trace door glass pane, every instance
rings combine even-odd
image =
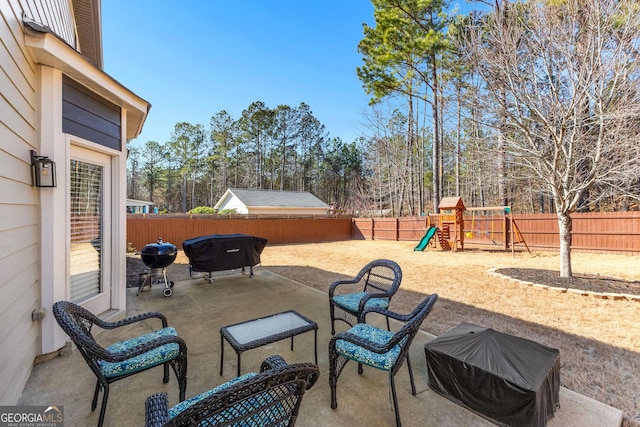
[[[98,294],[103,291],[102,276],[102,256],[103,183],[104,167],[76,160],[71,160],[70,169],[70,228],[71,232],[70,239],[70,297],[72,302],[78,302]]]

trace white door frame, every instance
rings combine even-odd
[[[112,215],[112,160],[109,155],[85,148],[77,144],[73,137],[70,137],[71,141],[70,150],[70,160],[77,160],[86,163],[102,167],[103,172],[102,179],[102,199],[101,262],[101,271],[100,271],[102,287],[100,293],[78,303],[93,313],[102,313],[109,310],[112,305],[112,296],[111,287],[112,279],[111,275],[112,269],[112,248],[111,237],[113,233],[113,228],[111,219]],[[71,224],[69,220],[67,237],[68,239],[68,253],[71,246],[70,236],[71,228]],[[67,198],[68,202],[67,205],[70,213],[70,195],[68,190]],[[68,261],[71,266],[71,254]]]
[[[70,223],[69,204],[69,172],[71,145],[81,147],[110,157],[111,183],[111,193],[104,196],[111,200],[111,210],[105,213],[111,219],[110,251],[103,256],[110,258],[110,305],[107,312],[95,312],[98,316],[115,315],[126,311],[126,161],[127,151],[126,146],[127,110],[123,107],[121,112],[122,124],[121,140],[123,145],[122,150],[116,150],[62,132],[62,72],[58,69],[43,65],[38,67],[40,95],[39,108],[40,113],[38,131],[39,146],[35,147],[38,154],[48,156],[56,162],[57,176],[57,188],[44,188],[39,190],[39,204],[34,207],[38,212],[39,228],[33,231],[39,235],[39,259],[40,305],[47,311],[41,323],[41,353],[46,354],[57,350],[65,345],[68,337],[57,324],[51,313],[51,307],[55,302],[70,299],[69,268]]]

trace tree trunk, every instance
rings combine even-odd
[[[503,103],[501,103],[499,124],[498,137],[498,154],[497,158],[498,164],[498,201],[503,207],[508,205],[506,186],[507,186],[506,153],[505,133],[506,131],[506,117],[504,111],[506,103],[504,92],[502,95]]]
[[[435,55],[431,55],[431,70],[433,82],[432,105],[433,135],[433,150],[432,154],[433,172],[433,195],[434,213],[439,213],[439,205],[441,193],[441,189],[440,185],[441,181],[441,171],[440,160],[441,156],[440,149],[440,140],[439,136],[440,132],[439,128],[438,105],[438,91],[436,61]]]
[[[458,196],[461,196],[460,169],[460,158],[461,154],[460,150],[461,130],[461,85],[456,83],[457,110],[456,115],[456,128],[455,151],[455,182],[456,190],[455,194]]]
[[[182,193],[181,205],[182,211],[183,213],[187,212],[187,178],[186,173],[183,173],[182,185],[182,189],[181,193]]]
[[[149,181],[149,201],[150,201],[155,204],[154,202],[155,198],[154,196],[155,194],[155,177],[152,177]]]
[[[569,214],[557,211],[559,229],[560,245],[560,277],[572,277],[571,258],[571,240],[572,220]]]
[[[404,200],[406,195],[409,216],[413,216],[414,211],[413,200],[412,196],[414,188],[413,178],[414,174],[412,161],[413,159],[413,128],[414,124],[413,109],[413,97],[409,94],[407,101],[408,112],[407,115],[408,122],[407,123],[407,135],[404,173],[409,175],[403,179],[402,198]],[[402,216],[404,213],[402,210],[398,213]]]

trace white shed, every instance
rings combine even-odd
[[[330,206],[308,192],[245,189],[229,188],[219,200],[214,207],[218,212],[223,210],[232,209],[241,214],[282,214],[305,215],[325,215]]]

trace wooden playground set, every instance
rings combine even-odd
[[[442,249],[448,251],[460,251],[464,250],[465,243],[482,248],[490,247],[494,249],[498,248],[515,251],[515,245],[522,243],[530,254],[529,248],[524,239],[514,220],[509,206],[477,207],[466,208],[460,197],[444,197],[439,204],[440,214],[429,216],[426,232],[413,251],[423,251],[431,242],[431,247],[435,247],[439,244]]]

